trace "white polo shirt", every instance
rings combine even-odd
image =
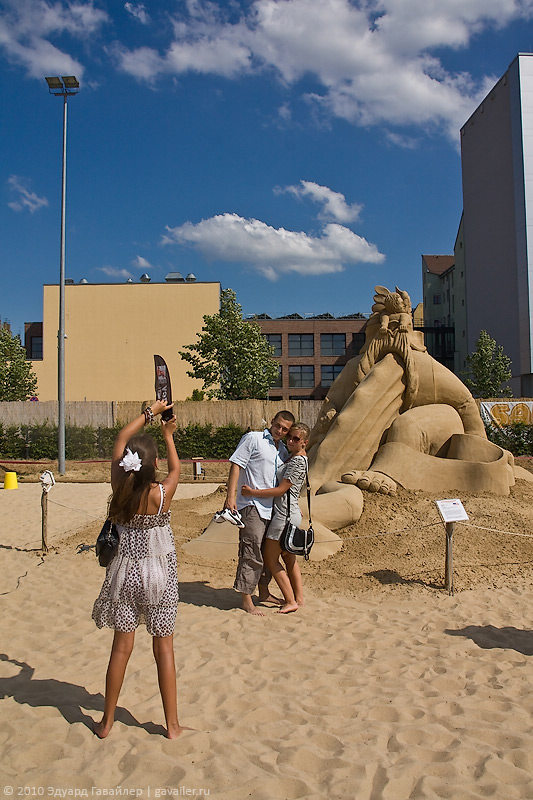
[[[288,459],[289,454],[284,444],[280,441],[278,450],[269,430],[253,431],[246,434],[242,437],[235,451],[230,458],[230,462],[241,467],[238,481],[236,501],[238,511],[249,505],[254,505],[262,519],[271,519],[273,498],[243,497],[241,493],[241,486],[246,484],[255,489],[274,488],[277,484],[276,470]]]

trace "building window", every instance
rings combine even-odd
[[[346,335],[342,333],[322,333],[320,336],[321,355],[326,356],[340,356],[345,355],[346,349]]]
[[[310,388],[314,387],[314,369],[313,365],[294,365],[289,367],[289,387],[294,388]]]
[[[31,354],[30,358],[33,360],[42,360],[43,356],[43,340],[42,336],[31,336]]]
[[[441,296],[440,294],[437,294],[433,295],[433,304],[438,305],[436,304],[441,304]]]
[[[338,376],[341,372],[343,368],[343,365],[321,365],[321,386],[331,386],[333,382]]]
[[[271,386],[277,388],[282,387],[282,367],[280,364],[278,367],[278,375],[276,381]]]
[[[282,354],[282,338],[281,334],[264,334],[267,341],[274,349],[274,357],[280,357]]]
[[[296,356],[314,356],[314,334],[288,334],[289,356],[295,357]]]

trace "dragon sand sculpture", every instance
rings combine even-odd
[[[506,496],[514,483],[513,456],[487,439],[483,423],[472,395],[458,377],[429,355],[423,341],[423,332],[413,330],[410,298],[407,292],[376,286],[371,315],[367,323],[365,343],[358,356],[350,359],[330,388],[312,432],[308,450],[310,481],[314,492],[313,515],[332,531],[358,520],[363,508],[363,490],[392,494],[399,485],[409,489],[444,492],[461,489],[470,492],[486,491]]]

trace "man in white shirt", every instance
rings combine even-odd
[[[262,611],[254,606],[252,595],[255,589],[259,585],[259,601],[277,601],[269,592],[268,586],[271,576],[264,567],[261,547],[266,529],[272,513],[272,498],[243,497],[240,490],[243,483],[257,489],[276,487],[277,483],[277,469],[288,459],[288,453],[282,440],[296,420],[290,411],[279,411],[272,420],[270,428],[263,431],[251,431],[242,437],[235,451],[230,458],[231,465],[228,481],[225,508],[239,511],[245,527],[240,529],[238,563],[234,589],[242,593],[242,609],[253,615],[263,615]]]

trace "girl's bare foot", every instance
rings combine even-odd
[[[168,739],[174,739],[179,737],[185,731],[193,730],[195,729],[184,726],[180,726],[178,722],[177,724],[173,725],[169,725],[167,729],[166,735]]]
[[[286,603],[279,609],[277,613],[284,614],[293,612],[297,611],[299,607],[298,603],[294,602],[295,603]]]
[[[263,596],[262,596],[260,592],[259,597],[259,602],[262,603],[273,603],[271,604],[282,606],[284,602],[283,599],[277,597],[269,593]]]
[[[98,738],[103,739],[107,737],[113,725],[113,721],[106,723],[103,718],[100,722],[93,722],[93,731]]]

